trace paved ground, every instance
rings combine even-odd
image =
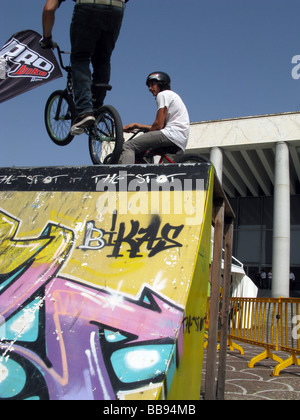
[[[225,400],[300,400],[300,367],[292,366],[282,371],[278,377],[272,376],[273,370],[277,363],[270,359],[266,359],[258,363],[252,369],[248,368],[248,362],[255,356],[262,353],[263,349],[242,343],[239,343],[243,348],[246,354],[242,355],[237,351],[227,353],[227,358],[225,396]],[[206,351],[204,357],[201,399],[203,399],[203,391],[205,388],[205,371]],[[275,353],[285,360],[287,357],[287,353]]]

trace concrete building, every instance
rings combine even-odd
[[[267,273],[272,270],[272,297],[296,295],[300,285],[300,214],[300,112],[286,113],[192,123],[187,152],[199,153],[209,158],[214,165],[219,179],[236,215],[233,249],[233,255],[243,262],[247,275],[254,280],[261,269]],[[294,281],[290,292],[289,275],[291,270],[296,276],[296,288]]]

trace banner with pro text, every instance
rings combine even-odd
[[[0,80],[0,103],[4,102],[30,90],[40,86],[46,83],[63,76],[54,54],[51,49],[42,49],[39,43],[41,35],[34,31],[30,30],[24,30],[13,35],[0,50],[1,69]]]

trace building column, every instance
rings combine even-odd
[[[222,150],[218,147],[214,147],[211,149],[210,156],[210,160],[214,167],[215,171],[216,174],[220,182],[220,185],[222,185],[223,164],[223,155]],[[211,230],[211,241],[213,244],[214,238],[214,228],[212,225]]]
[[[275,172],[274,195],[273,228],[273,240],[272,263],[272,297],[276,298],[280,297],[289,298],[289,282],[290,260],[290,186],[289,163],[289,149],[287,143],[283,142],[276,143],[275,156]]]
[[[212,149],[210,155],[210,160],[214,166],[215,170],[216,173],[219,179],[221,185],[222,185],[222,181],[223,165],[223,156],[221,148],[215,147],[213,148]]]

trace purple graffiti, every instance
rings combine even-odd
[[[14,255],[20,263],[17,267],[13,260],[0,265],[0,399],[33,399],[70,400],[77,399],[112,400],[149,386],[162,383],[167,373],[169,360],[178,358],[182,350],[182,332],[183,309],[147,286],[143,286],[137,297],[127,296],[119,292],[86,284],[60,276],[59,272],[72,251],[74,244],[74,232],[70,229],[49,222],[39,238],[24,240],[16,239],[19,221],[0,211],[0,258]]]

